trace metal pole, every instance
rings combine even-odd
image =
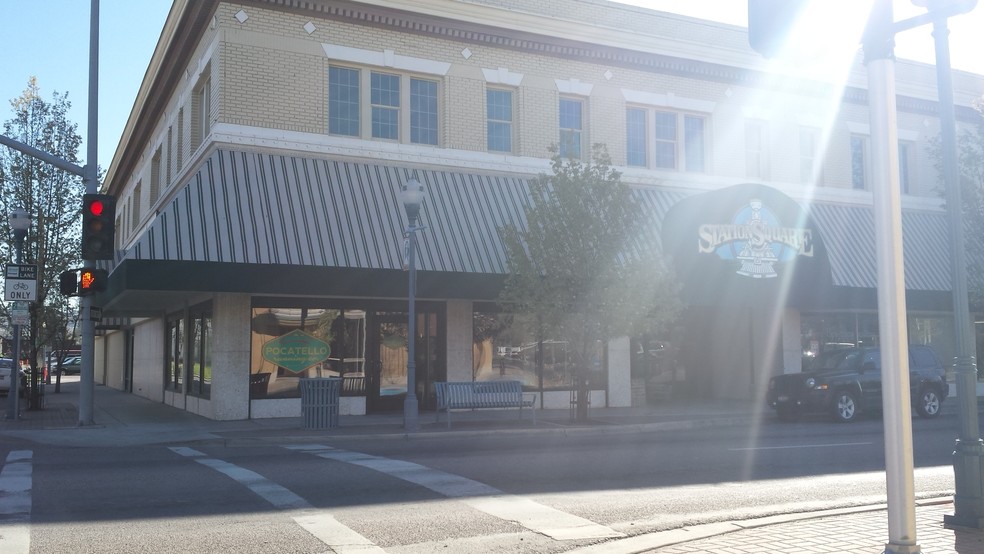
[[[409,289],[408,293],[409,305],[409,312],[407,346],[408,355],[407,366],[407,391],[404,406],[404,413],[405,429],[409,431],[419,430],[418,411],[418,400],[416,394],[415,376],[416,371],[415,366],[415,298],[416,280],[415,253],[416,217],[410,220],[408,231],[408,255]]]
[[[21,326],[16,323],[13,327],[12,364],[10,375],[10,385],[8,395],[9,396],[7,419],[15,420],[20,418],[19,408],[20,382],[20,358]],[[15,250],[16,264],[23,264],[23,244],[27,231],[14,229],[13,232],[15,239]]]
[[[878,312],[884,411],[884,431],[889,541],[884,552],[895,554],[912,554],[922,552],[916,541],[915,507],[906,315],[903,263],[900,184],[899,179],[893,19],[891,0],[876,0],[864,39],[864,55],[869,77],[868,91],[873,183],[872,187],[876,243]]]
[[[940,117],[943,174],[949,220],[951,269],[956,355],[954,368],[955,372],[960,429],[953,455],[955,484],[954,515],[944,515],[944,523],[948,526],[984,528],[984,488],[982,484],[982,463],[984,459],[984,443],[980,438],[976,395],[977,371],[975,356],[976,342],[970,317],[967,284],[964,234],[957,154],[955,120],[952,89],[948,34],[946,16],[941,16],[933,21],[933,33],[935,44],[939,111]]]
[[[87,158],[83,178],[86,193],[98,193],[98,88],[99,0],[91,0],[90,21],[90,43],[89,66]],[[79,426],[93,425],[94,399],[94,324],[90,316],[92,301],[91,296],[80,297],[80,308],[82,320],[81,355],[79,401]],[[94,267],[94,261],[85,259],[84,263],[89,267]]]

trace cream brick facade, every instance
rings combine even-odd
[[[751,181],[746,152],[746,125],[754,120],[765,129],[766,184],[803,203],[816,199],[847,205],[870,206],[872,192],[852,190],[851,135],[867,133],[866,72],[857,60],[843,91],[831,84],[769,74],[765,63],[748,48],[745,29],[598,0],[257,0],[242,4],[217,0],[178,2],[191,17],[169,19],[105,185],[119,200],[118,248],[125,254],[160,224],[216,151],[233,150],[397,166],[408,173],[417,169],[529,176],[549,170],[550,149],[559,141],[559,103],[562,96],[583,100],[582,151],[603,143],[627,184],[689,193],[713,190]],[[295,415],[300,406],[291,398],[252,403],[247,376],[256,338],[250,336],[251,302],[264,292],[194,290],[128,324],[138,346],[147,350],[128,362],[117,351],[107,358],[114,387],[124,374],[120,365],[133,364],[135,393],[219,419]],[[437,82],[438,145],[411,144],[405,125],[398,140],[373,140],[367,131],[370,94],[363,78],[358,102],[363,124],[357,137],[329,133],[329,67],[334,66],[383,73]],[[912,180],[904,204],[940,214],[937,177],[925,148],[937,133],[935,77],[927,65],[898,63],[899,137],[915,145]],[[671,113],[702,118],[703,169],[698,172],[627,166],[627,107]],[[208,304],[216,323],[213,385],[222,397],[190,398],[186,392],[162,391],[161,376],[169,317],[186,314],[197,304]],[[468,376],[473,298],[429,298],[442,303],[446,324],[446,378]],[[512,152],[489,152],[486,92],[494,88],[513,92]],[[594,392],[596,404],[624,405],[630,401],[628,339],[618,339],[610,360],[618,370],[609,376],[609,390]],[[821,140],[816,181],[803,182],[799,133],[816,129]],[[956,74],[956,99],[965,124],[972,101],[984,94],[984,77]],[[566,407],[567,391],[552,390],[540,400],[549,406]],[[734,349],[746,360],[757,346],[734,336]],[[797,359],[795,342],[784,336],[783,361]],[[794,309],[783,316],[791,335],[801,323]],[[727,349],[717,350],[713,361],[723,367],[729,364]],[[745,387],[744,373],[719,388]],[[118,350],[123,337],[111,334],[106,344]],[[232,219],[229,214],[215,213],[216,220]],[[655,130],[646,128],[647,147]],[[367,410],[364,399],[352,411]],[[350,297],[365,300],[359,290]],[[410,109],[401,103],[401,117]]]

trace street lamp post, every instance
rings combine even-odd
[[[10,383],[7,419],[19,419],[20,354],[21,325],[13,324],[12,364],[10,378]],[[15,263],[19,264],[23,263],[23,244],[28,232],[31,222],[28,212],[22,208],[14,208],[9,216],[9,224],[15,240]]]
[[[408,219],[408,227],[405,235],[407,240],[407,267],[409,275],[408,301],[409,311],[407,337],[407,391],[404,404],[404,426],[407,431],[414,431],[419,429],[418,411],[418,400],[416,395],[415,330],[416,317],[415,308],[416,276],[415,258],[416,242],[416,232],[425,228],[417,225],[421,206],[425,196],[424,186],[415,179],[410,179],[401,186],[400,197],[405,209]]]
[[[949,526],[984,528],[984,487],[982,479],[984,472],[984,442],[980,437],[976,395],[977,369],[974,352],[976,342],[970,316],[967,284],[965,246],[956,141],[956,133],[947,23],[948,16],[955,15],[950,8],[970,11],[977,1],[929,0],[913,0],[914,4],[927,8],[932,19],[935,49],[942,158],[942,171],[949,219],[952,297],[954,311],[956,356],[954,365],[960,426],[953,457],[955,483],[954,514],[944,516],[944,523]]]

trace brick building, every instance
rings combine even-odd
[[[586,155],[591,144],[602,142],[650,216],[661,249],[676,261],[688,307],[671,337],[628,337],[606,344],[593,370],[593,405],[623,406],[646,401],[645,384],[685,396],[755,398],[771,373],[799,370],[803,359],[831,346],[877,342],[866,73],[856,58],[844,84],[776,74],[748,47],[745,29],[598,0],[252,0],[240,2],[175,0],[103,187],[118,198],[117,253],[108,291],[96,300],[114,320],[97,338],[96,381],[218,420],[299,415],[298,379],[307,376],[344,376],[342,409],[350,414],[400,410],[406,390],[407,279],[403,269],[405,215],[396,195],[401,184],[415,178],[428,188],[420,239],[416,381],[423,410],[432,406],[433,381],[517,378],[548,407],[567,407],[571,370],[563,339],[538,341],[511,328],[490,337],[476,332],[483,318],[494,316],[506,262],[497,229],[520,220],[528,178],[549,171],[550,146],[562,143],[570,156]],[[897,76],[910,341],[933,344],[946,358],[952,351],[946,221],[927,145],[938,132],[934,67],[899,61]],[[955,72],[958,125],[974,123],[973,102],[984,94],[984,77]],[[754,224],[770,228],[766,249],[754,251],[740,234]],[[286,356],[293,345],[308,357]]]

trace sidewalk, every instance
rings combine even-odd
[[[402,414],[340,417],[339,427],[323,430],[303,430],[301,417],[239,421],[214,421],[97,384],[94,391],[94,426],[78,427],[78,382],[62,382],[61,393],[53,394],[54,386],[47,386],[45,410],[29,411],[22,399],[22,419],[15,421],[4,419],[7,399],[0,399],[0,436],[38,443],[65,446],[127,446],[215,441],[228,445],[264,442],[312,442],[335,438],[378,440],[393,439],[417,439],[493,433],[514,434],[554,433],[579,434],[693,429],[702,427],[749,424],[762,417],[771,417],[771,411],[745,402],[717,401],[711,404],[652,406],[641,408],[592,408],[590,425],[570,424],[568,410],[539,410],[535,428],[528,414],[520,421],[517,411],[479,411],[455,413],[451,431],[443,417],[438,424],[432,413],[421,413],[421,431],[408,435],[402,428]],[[886,505],[876,505],[838,510],[789,514],[758,519],[715,523],[631,537],[576,550],[585,554],[644,552],[668,554],[725,553],[730,554],[773,553],[882,553],[888,538]],[[984,532],[974,529],[943,529],[943,515],[954,513],[951,497],[917,501],[917,540],[923,554],[984,554]]]

